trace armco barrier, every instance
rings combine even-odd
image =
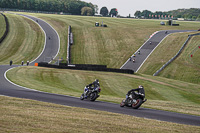
[[[0,39],[0,43],[4,42],[3,41],[6,37],[9,31],[9,23],[7,17],[2,13],[1,12],[2,17],[3,15],[6,23],[6,30],[3,35]]]
[[[196,33],[198,34],[194,34],[188,35],[188,38],[187,39],[181,48],[176,55],[172,58],[165,64],[155,73],[154,72],[153,76],[156,76],[166,67],[179,56],[188,42],[191,38],[193,36],[200,35],[200,33]]]
[[[133,70],[125,69],[121,69],[107,68],[107,66],[103,65],[99,65],[83,64],[72,64],[68,65],[63,63],[59,63],[62,64],[58,66],[58,65],[49,64],[45,62],[41,62],[37,64],[39,65],[37,66],[44,67],[54,68],[63,69],[67,69],[82,70],[97,71],[112,72],[123,73],[130,74],[134,74],[134,71]]]
[[[67,63],[70,64],[71,60],[71,46],[69,46],[73,44],[73,35],[71,30],[71,26],[69,26],[68,29],[68,36],[67,49]]]
[[[67,63],[70,64],[70,36],[71,30],[71,26],[69,26],[68,29],[68,36],[67,49]]]

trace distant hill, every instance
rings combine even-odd
[[[41,11],[54,12],[61,12],[68,13],[74,15],[81,15],[81,9],[84,7],[90,7],[94,10],[92,11],[95,12],[94,6],[92,3],[88,3],[78,0],[1,0],[0,3],[0,8],[18,9],[23,10]]]

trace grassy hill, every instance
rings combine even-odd
[[[6,14],[7,17],[9,22],[10,28],[10,30],[7,37],[6,38],[2,43],[0,46],[0,64],[8,64],[10,60],[13,60],[13,63],[16,64],[20,64],[22,60],[25,61],[29,60],[30,61],[36,58],[41,52],[43,48],[44,44],[44,35],[40,28],[35,23],[28,19],[18,15],[10,14]]]
[[[196,22],[177,22],[181,25],[179,27],[163,26],[160,25],[160,20],[150,20],[128,19],[107,18],[99,17],[91,17],[75,16],[63,15],[31,14],[41,18],[45,20],[51,24],[58,32],[60,36],[61,40],[61,50],[59,56],[60,57],[66,58],[67,31],[68,25],[72,25],[72,31],[74,35],[74,41],[75,45],[72,46],[72,63],[89,64],[99,64],[108,65],[108,67],[116,68],[120,68],[127,59],[148,39],[150,35],[156,31],[161,30],[169,30],[182,29],[197,30],[199,27]],[[102,21],[109,26],[108,28],[94,27],[95,22],[102,23]]]
[[[6,25],[4,17],[0,14],[0,39],[2,37],[6,29]]]
[[[200,36],[194,36],[189,42],[184,50],[180,56],[173,62],[162,71],[159,75],[160,76],[173,79],[180,80],[188,82],[200,84],[200,62],[199,58],[200,54],[200,49],[198,49],[200,38]],[[152,75],[161,67],[174,56],[175,56],[178,50],[179,50],[186,40],[188,36],[188,34],[192,34],[190,33],[183,33],[181,34],[175,34],[171,35],[164,40],[157,48],[148,59],[141,68],[139,72],[140,73],[148,74]],[[193,58],[191,58],[191,54],[193,54]]]

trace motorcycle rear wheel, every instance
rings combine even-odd
[[[90,101],[95,101],[97,97],[97,93],[95,92],[94,92],[90,94]]]
[[[135,104],[134,102],[132,105],[133,110],[134,109],[137,109],[142,105],[143,101],[142,99],[137,99]]]

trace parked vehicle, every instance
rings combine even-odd
[[[98,94],[101,92],[101,88],[99,87],[94,88],[92,87],[87,86],[84,88],[85,94],[83,93],[80,98],[80,100],[82,100],[87,99],[91,101],[95,101],[100,95]]]
[[[133,93],[135,94],[130,94],[126,99],[122,100],[121,104],[120,102],[120,107],[125,107],[123,106],[132,107],[133,109],[137,109],[145,102],[146,102],[147,99],[144,98],[144,95],[136,92]]]

